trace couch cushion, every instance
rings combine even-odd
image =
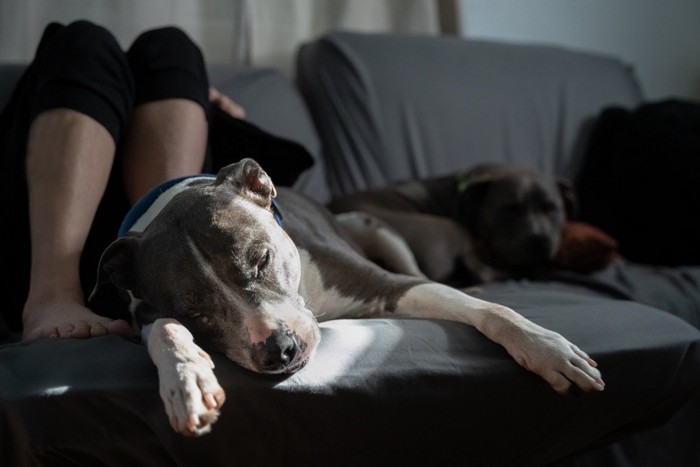
[[[685,322],[650,307],[594,294],[580,285],[554,289],[526,281],[489,285],[481,297],[510,305],[534,321],[566,336],[596,359],[607,383],[605,392],[575,396],[558,396],[542,379],[518,366],[504,350],[467,325],[445,321],[416,319],[339,320],[322,323],[322,341],[314,359],[295,375],[275,377],[251,373],[215,354],[216,373],[227,392],[227,402],[212,432],[199,439],[185,439],[171,430],[158,395],[157,372],[142,345],[114,336],[82,340],[54,339],[0,346],[0,418],[3,424],[0,440],[1,458],[14,466],[33,456],[50,466],[59,461],[83,466],[98,458],[106,465],[129,465],[136,458],[139,465],[213,465],[233,459],[241,465],[429,465],[448,464],[542,466],[643,428],[663,424],[692,393],[700,391],[700,333]]]
[[[606,105],[633,106],[640,100],[640,92],[630,69],[618,59],[557,48],[430,36],[333,32],[302,46],[298,55],[298,83],[315,119],[322,140],[332,194],[339,195],[385,184],[389,181],[446,174],[485,161],[518,163],[572,178],[578,169],[586,125]]]

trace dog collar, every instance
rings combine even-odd
[[[455,175],[455,181],[457,194],[461,194],[465,192],[469,185],[470,172],[463,172]]]
[[[283,218],[277,202],[273,197],[271,200],[271,208],[273,216],[275,220],[281,228],[284,228],[283,222]]]
[[[201,174],[203,175],[185,176],[167,181],[153,188],[132,207],[125,217],[118,231],[118,236],[122,237],[128,232],[142,232],[162,210],[170,201],[174,196],[191,186],[193,182],[204,180],[215,180],[217,176],[209,174]],[[273,217],[280,227],[283,227],[282,216],[278,204],[275,199],[272,199],[271,206]]]

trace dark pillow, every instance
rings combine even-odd
[[[700,103],[675,99],[644,104],[632,111],[617,107],[605,109],[599,117],[594,128],[577,186],[581,211],[580,219],[600,227],[617,240],[620,253],[627,259],[638,262],[669,265],[700,264],[700,225],[697,218],[700,213]]]
[[[273,183],[280,186],[291,186],[304,171],[313,165],[313,158],[304,146],[294,141],[273,135],[247,121],[233,117],[216,106],[211,107],[209,143],[210,166],[205,170],[216,174],[220,168],[248,157],[255,159],[263,168],[272,179]]]

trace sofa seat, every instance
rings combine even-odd
[[[593,293],[578,285],[549,287],[545,284],[522,281],[485,286],[482,297],[512,306],[537,323],[561,333],[592,354],[608,383],[603,393],[559,396],[543,380],[518,366],[503,349],[464,324],[434,320],[412,319],[343,320],[322,323],[322,341],[316,355],[304,369],[289,377],[262,376],[243,369],[215,354],[216,371],[228,398],[213,432],[197,439],[186,439],[172,432],[160,401],[155,368],[141,344],[113,336],[83,340],[49,340],[0,346],[0,365],[3,460],[13,465],[54,465],[58,458],[67,465],[89,465],[95,458],[105,465],[222,465],[233,460],[242,465],[379,465],[463,463],[494,466],[544,466],[643,429],[664,424],[700,385],[700,332],[682,320],[645,305]]]

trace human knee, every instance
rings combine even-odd
[[[143,42],[151,44],[155,44],[167,47],[171,47],[178,48],[183,46],[187,47],[192,46],[196,46],[187,33],[178,27],[172,26],[166,26],[145,31],[138,36],[134,43],[135,44]]]
[[[181,29],[173,26],[167,26],[146,31],[139,35],[134,42],[129,50],[130,57],[138,57],[142,61],[152,63],[165,58],[172,64],[179,64],[189,66],[193,63],[198,63],[203,60],[201,50],[188,34]]]
[[[101,123],[112,135],[117,142],[126,126],[133,103],[133,78],[126,58],[115,37],[103,27],[85,20],[79,20],[64,26],[54,22],[47,27],[33,64],[36,91],[32,96],[30,115],[34,118],[43,112],[56,108],[68,108],[87,115]]]
[[[70,55],[84,60],[96,55],[101,59],[110,58],[117,58],[120,64],[124,62],[120,58],[123,53],[118,42],[111,32],[99,25],[86,20],[79,20],[66,25],[60,32],[62,46],[66,51]]]
[[[64,87],[68,85],[85,89],[100,89],[104,92],[125,95],[125,100],[130,102],[133,91],[131,73],[124,53],[115,37],[108,30],[101,26],[86,20],[77,20],[65,26],[55,23],[50,24],[46,30],[35,59],[37,66],[41,69],[39,80],[44,88],[53,86]]]
[[[135,94],[134,105],[137,106],[147,102],[171,98],[181,98],[195,101],[206,110],[208,106],[208,78],[203,55],[199,48],[185,32],[175,27],[163,27],[144,32],[137,38],[127,52],[128,59],[135,81]]]

